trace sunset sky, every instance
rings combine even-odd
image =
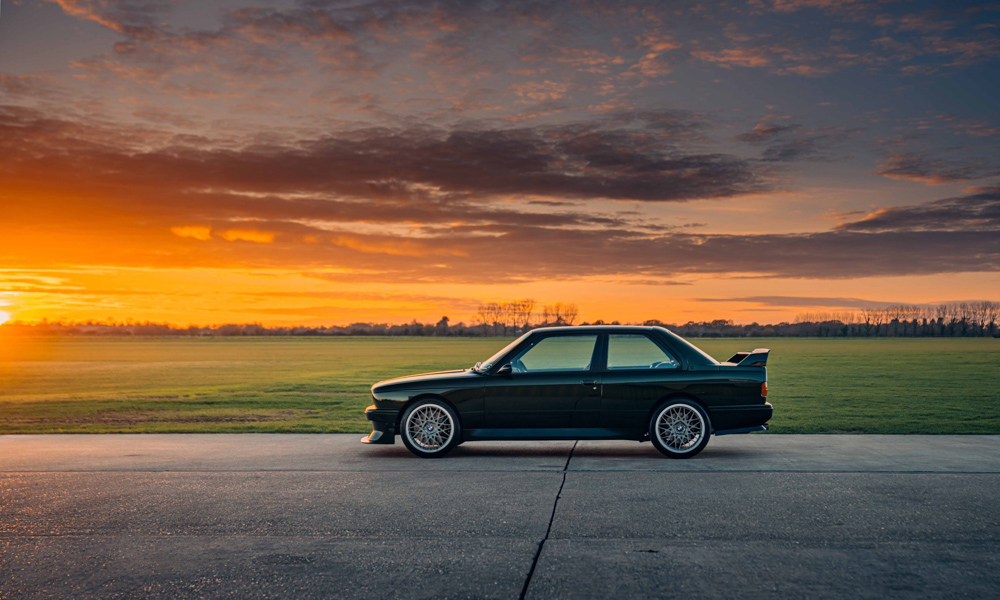
[[[716,318],[777,323],[803,312],[852,310],[884,303],[927,303],[1000,298],[1000,5],[995,3],[820,0],[759,0],[747,2],[323,2],[19,0],[3,2],[0,26],[0,320],[155,320],[182,325],[258,321],[272,325],[459,320],[470,322],[480,302],[535,298],[538,303],[575,302],[583,320],[682,322]]]

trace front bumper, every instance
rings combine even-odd
[[[370,444],[394,444],[395,440],[395,426],[398,414],[398,411],[389,409],[380,409],[373,405],[366,408],[365,413],[366,418],[372,423],[373,431],[368,435],[361,439],[361,443]]]

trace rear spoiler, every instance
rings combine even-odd
[[[756,367],[762,367],[766,365],[770,350],[766,348],[758,348],[750,352],[738,352],[724,363],[734,365]]]

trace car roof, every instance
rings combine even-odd
[[[582,325],[580,326],[564,326],[544,327],[532,329],[531,332],[566,332],[570,331],[575,332],[585,332],[592,331],[596,332],[619,331],[642,331],[665,330],[665,329],[651,326],[625,325]]]

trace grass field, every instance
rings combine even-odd
[[[0,338],[0,433],[104,432],[369,432],[361,410],[370,403],[369,386],[379,380],[411,373],[466,367],[488,356],[507,342],[501,339],[397,338],[230,338],[40,339]],[[776,406],[771,431],[779,433],[1000,433],[1000,339],[694,339],[698,345],[721,361],[737,351],[764,345],[773,349],[769,363],[769,399]]]

